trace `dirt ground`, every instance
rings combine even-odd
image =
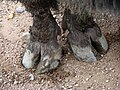
[[[21,63],[22,58],[25,48],[27,40],[23,39],[23,35],[24,33],[29,31],[29,26],[32,25],[32,19],[31,15],[27,12],[25,11],[22,13],[17,13],[15,9],[20,6],[22,5],[19,3],[8,1],[2,0],[4,1],[0,1],[0,90],[120,90],[120,27],[119,29],[120,22],[119,18],[110,14],[108,14],[98,13],[94,14],[95,19],[94,20],[98,23],[107,39],[109,43],[109,47],[110,47],[108,51],[105,55],[102,55],[103,58],[99,61],[92,63],[88,63],[77,61],[73,55],[68,53],[62,58],[60,66],[55,70],[52,72],[45,74],[37,75],[34,73],[34,69],[30,70],[24,68]],[[12,12],[14,10],[15,14],[13,18],[8,20],[9,13]],[[61,21],[61,15],[56,16],[56,14],[55,16],[59,24]]]

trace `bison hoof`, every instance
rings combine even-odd
[[[33,53],[32,54],[30,50],[26,49],[26,50],[23,57],[22,63],[25,68],[32,68],[34,65],[34,61],[33,63],[34,60],[33,59],[35,55]]]
[[[92,51],[91,47],[84,47],[84,48],[73,45],[71,46],[72,48],[72,50],[75,56],[79,61],[92,62],[98,61],[97,60],[94,53]]]
[[[52,60],[52,62],[46,62],[44,66],[42,63],[39,63],[39,64],[36,71],[37,74],[40,74],[48,72],[57,68],[59,64],[59,60]]]

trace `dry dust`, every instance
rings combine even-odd
[[[98,14],[100,13],[94,14],[95,20],[100,26],[107,39],[109,43],[109,47],[110,47],[107,53],[108,54],[103,55],[103,58],[99,61],[92,63],[86,63],[81,61],[81,62],[76,60],[73,55],[69,54],[67,54],[62,58],[60,67],[59,67],[55,70],[52,72],[46,74],[38,75],[34,74],[34,69],[30,70],[25,69],[22,65],[21,62],[24,51],[25,50],[26,42],[27,41],[22,38],[23,33],[27,32],[29,30],[29,26],[32,25],[32,20],[31,16],[28,12],[18,13],[15,12],[15,15],[13,19],[8,20],[8,16],[11,11],[15,11],[15,8],[21,5],[20,3],[7,1],[3,0],[4,1],[0,1],[0,65],[0,71],[1,69],[0,76],[0,90],[120,90],[120,38],[120,30],[119,28],[120,22],[118,18],[109,14]],[[53,15],[57,18],[57,21],[61,22],[61,18],[60,15],[56,16],[57,15]],[[30,76],[31,74],[34,76],[34,80],[30,80],[29,74]]]

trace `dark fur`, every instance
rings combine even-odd
[[[33,17],[33,26],[30,27],[31,41],[38,41],[42,43],[45,43],[49,41],[49,40],[56,39],[58,32],[60,32],[60,29],[57,24],[51,13],[49,9],[48,10],[47,8],[44,13],[42,12],[41,11],[42,10],[43,12],[44,10],[41,9],[41,10],[36,12],[38,12],[39,13],[35,13]],[[59,28],[57,30],[59,31],[55,31],[54,29],[57,28]],[[49,28],[53,28],[53,29],[52,31],[52,29]]]
[[[90,48],[94,51],[94,55],[96,52],[96,55],[98,51],[100,53],[104,53],[107,51],[103,49],[100,42],[96,40],[99,39],[101,36],[102,38],[102,33],[98,25],[94,22],[93,17],[89,15],[86,11],[85,12],[84,10],[82,15],[74,14],[71,13],[71,10],[67,9],[66,9],[64,13],[62,24],[62,27],[64,31],[67,29],[71,32],[68,35],[68,42],[71,46],[71,48],[73,44],[74,45],[80,48],[92,47]],[[76,53],[74,52],[75,55],[79,53]],[[97,52],[95,51],[96,49],[97,51]]]
[[[30,28],[30,33],[31,35],[30,40],[34,42],[34,41],[38,41],[42,43],[48,42],[51,39],[55,38],[57,34],[60,33],[60,29],[57,24],[51,13],[50,8],[58,9],[56,8],[58,8],[57,5],[57,1],[55,0],[17,0],[19,1],[25,5],[27,11],[28,11],[32,14],[33,18],[33,24]],[[55,35],[56,34],[52,35],[53,34],[52,32],[54,31],[50,31],[52,30],[48,28],[59,28],[56,30],[59,30],[54,32],[54,33],[58,33]],[[53,24],[54,24],[54,26],[50,25]]]
[[[52,8],[56,10],[59,10],[58,6],[64,7],[65,9],[64,15],[62,23],[62,27],[64,31],[65,31],[67,28],[70,32],[68,36],[68,40],[73,50],[73,52],[76,57],[80,55],[78,54],[83,52],[74,52],[75,49],[71,45],[75,45],[79,50],[79,48],[83,48],[89,46],[91,50],[93,46],[99,52],[105,51],[101,49],[102,45],[100,41],[99,43],[99,38],[101,38],[102,34],[100,29],[98,25],[94,22],[93,18],[90,14],[94,11],[110,12],[119,13],[120,11],[120,1],[118,0],[16,0],[19,1],[25,5],[27,11],[28,11],[32,14],[33,18],[33,24],[30,28],[30,33],[31,37],[30,38],[30,42],[28,46],[28,49],[32,52],[37,52],[37,56],[39,52],[41,56],[41,58],[40,63],[38,67],[38,70],[41,74],[41,72],[45,72],[50,70],[54,68],[50,68],[52,67],[58,67],[56,65],[52,65],[54,62],[55,57],[54,54],[57,53],[61,53],[61,51],[59,52],[59,50],[60,46],[57,43],[57,37],[58,33],[60,30],[56,22],[51,13],[50,9]],[[41,59],[45,57],[46,57],[48,54],[49,57],[53,59],[43,60]],[[45,67],[43,64],[45,64],[49,61],[48,66]],[[89,62],[86,57],[86,60],[83,60]],[[44,51],[45,55],[44,57],[43,53]],[[43,69],[46,71],[40,71],[43,70]],[[50,67],[47,67],[49,66],[52,66]],[[58,55],[61,56],[60,54]],[[79,56],[78,59],[80,58]],[[97,44],[97,48],[96,46]]]
[[[105,11],[109,12],[120,13],[120,1],[118,0],[59,0],[57,1],[61,4],[59,5],[62,5],[66,8],[70,9],[72,12],[72,13],[76,14],[75,13],[83,14],[81,13],[82,9],[86,9],[87,11],[87,12],[91,13],[92,11],[107,12]]]
[[[117,13],[119,13],[120,11],[120,1],[118,0],[17,0],[18,1],[19,1],[27,6],[26,8],[30,8],[29,11],[32,11],[33,7],[37,7],[38,8],[40,7],[47,8],[45,7],[50,8],[58,9],[58,5],[61,5],[65,7],[65,8],[69,8],[71,10],[73,11],[71,12],[82,13],[80,12],[81,10],[81,9],[85,8],[89,13],[89,11],[91,12],[93,10],[99,11],[101,10],[102,12],[107,11],[113,11]],[[12,0],[14,1],[16,1],[14,0]]]
[[[30,32],[29,30],[30,36],[30,43],[29,41],[27,49],[29,50],[35,55],[33,59],[34,63],[37,60],[39,60],[40,63],[38,64],[37,69],[37,73],[42,73],[47,72],[52,69],[56,68],[58,66],[60,57],[61,57],[61,48],[59,44],[58,46],[57,39],[57,35],[60,34],[60,29],[57,23],[53,17],[49,9],[50,8],[41,8],[39,7],[38,11],[34,12],[32,12],[33,18],[33,24],[30,28]],[[57,65],[55,65],[56,63]],[[47,58],[48,57],[50,58]]]

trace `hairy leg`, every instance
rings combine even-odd
[[[30,43],[29,43],[23,58],[23,62],[22,60],[23,65],[27,68],[30,68],[34,66],[37,59],[38,60],[39,58],[39,64],[38,64],[36,72],[39,73],[44,73],[54,69],[58,67],[62,52],[61,47],[57,42],[57,36],[60,32],[60,29],[57,23],[53,17],[50,11],[46,11],[45,14],[39,15],[37,16],[36,14],[33,18],[33,26],[30,27]]]
[[[64,13],[64,15],[63,20],[64,20],[62,25],[63,29],[68,29],[69,31],[68,40],[72,49],[73,52],[75,56],[78,60],[81,60],[86,62],[90,62],[97,61],[97,56],[99,56],[99,53],[104,52],[106,52],[108,48],[108,46],[107,42],[105,38],[101,32],[101,31],[96,23],[94,22],[92,17],[88,15],[88,13],[86,11],[82,12],[82,14],[81,15],[77,14],[71,14],[70,10],[68,9],[66,9]]]
[[[35,72],[40,73],[44,73],[57,68],[59,64],[60,58],[61,60],[62,51],[61,47],[57,42],[57,36],[60,30],[60,29],[57,23],[51,14],[50,17],[47,19],[48,21],[47,20],[48,24],[48,28],[50,29],[48,29],[51,33],[49,41],[45,43],[41,43],[41,49],[40,54],[41,52],[41,58],[37,68],[37,71]]]
[[[44,19],[43,23],[44,21],[47,26],[45,26],[42,28],[44,31],[43,33],[41,32],[43,37],[41,37],[40,51],[40,55],[41,57],[39,61],[40,61],[37,67],[37,68],[36,72],[38,73],[42,73],[49,72],[49,71],[54,69],[58,67],[60,59],[61,59],[62,52],[61,47],[57,42],[57,36],[60,32],[60,29],[57,23],[53,17],[51,13],[49,13],[47,18],[45,19]],[[47,32],[45,32],[44,27],[47,27]],[[46,36],[47,33],[49,36]],[[48,38],[48,40],[45,39]]]

